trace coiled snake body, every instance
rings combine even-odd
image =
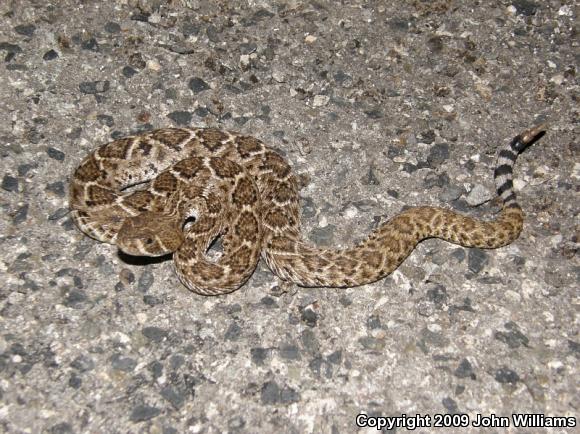
[[[518,237],[523,225],[523,212],[517,203],[513,188],[512,174],[517,155],[543,133],[539,125],[517,136],[500,150],[494,175],[498,194],[503,201],[502,211],[492,221],[480,221],[442,208],[432,207],[415,207],[407,209],[380,226],[358,245],[342,249],[321,249],[305,241],[301,235],[298,187],[296,178],[287,162],[277,153],[255,138],[214,129],[192,128],[167,128],[117,140],[102,146],[85,158],[73,174],[70,187],[70,205],[74,222],[86,234],[100,241],[117,245],[123,252],[134,255],[156,256],[171,253],[180,279],[191,291],[206,295],[223,294],[237,289],[252,275],[261,254],[271,270],[281,278],[308,287],[352,287],[376,281],[394,271],[422,239],[434,237],[468,247],[495,248],[507,245]],[[222,238],[223,253],[216,261],[205,255],[212,242],[218,237]],[[126,189],[143,183],[146,187],[139,189]]]

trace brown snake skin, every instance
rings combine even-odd
[[[378,280],[395,270],[421,240],[434,237],[468,247],[495,248],[507,245],[518,237],[522,229],[524,215],[513,192],[512,173],[517,155],[543,134],[543,126],[537,126],[517,136],[499,151],[495,173],[496,188],[504,206],[492,221],[480,221],[443,208],[417,207],[407,209],[376,229],[360,244],[343,249],[320,249],[304,240],[300,230],[300,212],[297,180],[287,161],[256,138],[214,129],[192,128],[167,128],[117,140],[102,146],[86,157],[73,174],[70,187],[70,205],[74,222],[86,234],[100,241],[115,244],[127,254],[153,256],[171,253],[180,279],[191,291],[206,295],[224,294],[239,288],[251,276],[261,255],[274,273],[283,279],[308,287],[353,287]],[[218,259],[211,259],[205,255],[213,241],[218,237],[222,239],[223,253]]]

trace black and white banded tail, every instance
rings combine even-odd
[[[505,208],[520,208],[516,200],[516,196],[513,186],[513,168],[517,158],[520,153],[545,134],[545,125],[539,125],[526,131],[512,139],[509,143],[500,150],[498,154],[496,167],[494,173],[494,177],[498,196],[502,199]]]

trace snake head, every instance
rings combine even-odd
[[[134,217],[130,217],[126,218],[117,235],[116,243],[120,250],[129,255],[142,256],[162,256],[176,251],[184,241],[184,237],[178,220],[166,215],[153,212],[145,212]]]

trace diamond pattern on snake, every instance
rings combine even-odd
[[[524,215],[514,193],[512,175],[517,155],[544,134],[541,124],[524,132],[499,149],[494,176],[498,195],[503,203],[501,211],[490,221],[478,220],[443,208],[427,206],[408,208],[381,225],[357,245],[339,249],[320,248],[305,240],[300,230],[300,209],[297,179],[287,161],[272,149],[254,137],[208,128],[166,128],[120,139],[101,146],[85,158],[74,172],[70,186],[70,205],[72,218],[81,231],[99,241],[116,245],[122,251],[131,255],[158,256],[171,254],[180,280],[189,289],[202,295],[216,295],[231,292],[243,285],[252,274],[261,256],[272,271],[282,279],[306,287],[353,287],[377,281],[394,271],[423,239],[438,238],[463,246],[492,249],[512,243],[522,231]],[[208,257],[207,251],[216,238],[222,239],[223,252],[217,259]]]

